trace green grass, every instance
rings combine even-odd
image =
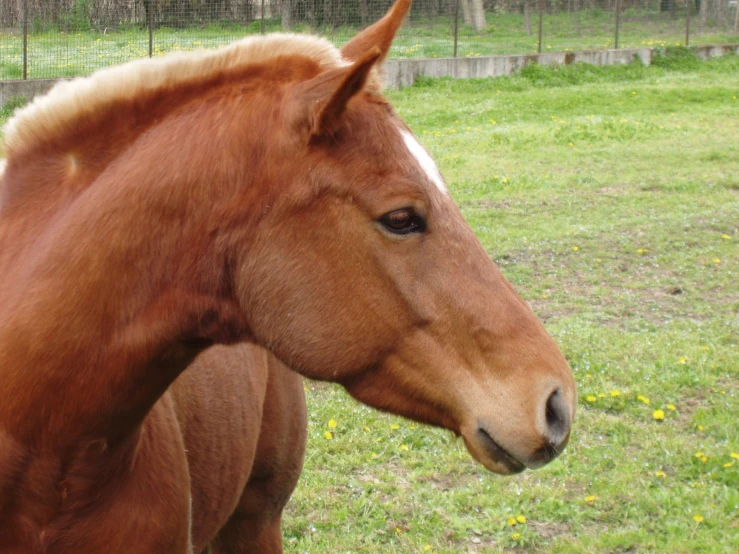
[[[732,553],[739,551],[739,461],[730,455],[739,452],[739,99],[739,57],[726,57],[699,64],[683,51],[673,51],[652,66],[528,68],[519,76],[479,80],[423,79],[413,87],[387,95],[438,162],[461,209],[488,251],[555,337],[572,366],[579,386],[580,404],[570,446],[561,458],[541,470],[504,478],[488,473],[470,459],[462,444],[447,432],[418,425],[358,405],[337,386],[306,382],[309,411],[309,441],[304,473],[283,520],[286,551],[299,553],[421,553],[504,552],[603,553],[607,552]],[[512,527],[507,520],[520,514],[527,520]],[[664,410],[664,420],[653,418],[657,409]]]
[[[546,468],[507,479],[490,474],[471,461],[462,444],[445,432],[414,425],[358,405],[337,387],[308,382],[310,414],[307,466],[285,517],[285,542],[289,552],[623,552],[736,552],[739,548],[739,461],[729,455],[739,452],[739,127],[739,58],[727,57],[696,66],[673,53],[658,66],[530,68],[515,77],[464,81],[423,79],[415,87],[389,94],[397,109],[438,161],[454,196],[486,248],[556,338],[573,367],[579,385],[580,406],[572,441],[563,457]],[[337,422],[332,441],[323,438],[330,418]],[[509,526],[507,518],[524,515],[527,523]],[[657,408],[665,412],[664,420],[653,419]]]
[[[88,74],[100,68],[149,55],[149,32],[142,26],[122,26],[105,29],[104,33],[88,30],[61,32],[54,30],[39,30],[28,35],[28,78],[64,77]],[[615,43],[614,15],[610,12],[601,10],[579,10],[568,13],[544,14],[542,51],[547,52],[613,48]],[[522,13],[487,13],[488,28],[478,33],[462,23],[459,28],[458,57],[471,57],[491,55],[535,53],[538,49],[537,14],[532,14],[532,34],[526,34]],[[682,45],[685,39],[685,18],[658,12],[653,10],[628,10],[621,16],[619,46],[624,47],[654,46],[658,47]],[[389,56],[396,58],[420,58],[451,57],[453,53],[453,19],[443,16],[434,18],[415,18],[401,29]],[[163,27],[155,30],[152,51],[153,55],[162,55],[168,51],[218,47],[244,36],[260,33],[260,21],[245,25],[232,24],[176,29]],[[21,78],[23,73],[22,38],[20,33],[0,29],[0,80]],[[732,18],[719,23],[709,21],[703,23],[693,18],[691,45],[736,43],[739,39],[731,30]],[[327,36],[338,45],[342,44],[357,33],[358,28],[353,26],[311,28],[308,24],[298,24],[293,30],[297,32],[316,33]],[[266,20],[266,32],[280,31],[279,20]]]

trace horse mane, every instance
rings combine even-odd
[[[76,122],[88,116],[99,113],[116,102],[129,100],[167,88],[172,88],[216,75],[223,71],[234,70],[286,56],[297,56],[317,62],[322,68],[331,69],[347,65],[339,50],[326,39],[308,35],[276,33],[263,36],[247,37],[221,49],[171,53],[159,58],[148,58],[101,70],[88,77],[65,81],[55,85],[47,95],[36,98],[31,104],[18,111],[5,125],[3,145],[6,155],[30,147],[38,142],[73,128]],[[369,87],[376,90],[380,88],[380,77],[373,73]]]

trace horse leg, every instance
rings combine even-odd
[[[227,523],[211,543],[213,554],[282,554],[281,518],[283,510],[298,481],[302,468],[305,449],[307,420],[302,378],[287,368],[273,356],[268,355],[269,377],[262,415],[259,439],[253,467],[236,509]]]

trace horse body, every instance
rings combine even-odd
[[[218,52],[136,63],[63,85],[13,118],[6,131],[7,166],[0,191],[0,530],[0,552],[134,551],[183,554],[210,541],[232,509],[237,511],[212,543],[237,552],[280,518],[246,517],[255,512],[277,514],[299,468],[299,457],[281,457],[304,415],[289,382],[262,389],[259,364],[242,366],[243,382],[232,362],[217,361],[209,378],[224,383],[202,390],[194,373],[206,375],[199,357],[210,345],[249,341],[264,347],[283,363],[308,377],[338,382],[363,403],[460,433],[471,455],[491,471],[504,474],[541,466],[557,456],[567,442],[577,400],[571,370],[549,335],[499,272],[460,215],[434,163],[381,95],[376,66],[385,56],[411,2],[399,0],[386,16],[337,51],[323,40],[293,36],[250,39]],[[255,454],[277,477],[242,487],[247,475],[262,476],[262,466],[248,469]],[[281,439],[254,447],[256,425],[274,426]],[[208,445],[228,442],[217,458],[208,455]]]

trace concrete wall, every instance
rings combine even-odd
[[[391,88],[410,86],[418,76],[439,77],[470,78],[494,77],[514,74],[530,64],[551,65],[566,65],[581,62],[597,65],[631,64],[637,57],[646,65],[651,63],[652,49],[648,48],[634,49],[603,50],[575,52],[550,52],[539,54],[494,56],[462,58],[442,58],[411,60],[387,60],[384,65],[387,86]]]
[[[494,56],[463,58],[447,58],[388,60],[384,65],[387,87],[398,88],[412,85],[417,76],[465,78],[477,78],[501,76],[513,74],[530,64],[553,65],[567,65],[580,62],[599,65],[629,64],[637,58],[647,66],[651,63],[653,48],[638,48],[634,49],[600,50],[573,52],[550,52],[539,54]],[[51,79],[22,81],[20,80],[0,81],[0,107],[13,96],[21,96],[31,100],[34,96],[47,92],[57,80]],[[699,58],[704,59],[722,55],[739,54],[739,44],[715,46],[702,46],[693,48]]]
[[[0,81],[0,107],[12,98],[20,96],[25,98],[30,101],[34,97],[46,93],[59,79],[36,79],[27,81],[17,80]]]

